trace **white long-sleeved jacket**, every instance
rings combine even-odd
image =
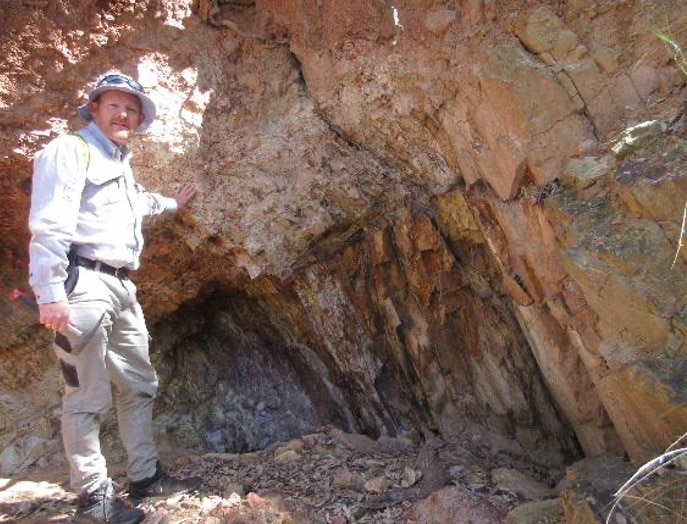
[[[143,242],[141,224],[143,216],[150,216],[177,209],[176,199],[148,192],[134,180],[130,162],[131,153],[127,147],[118,147],[101,132],[93,121],[88,127],[79,131],[86,144],[77,136],[65,135],[52,140],[35,158],[29,226],[32,234],[29,249],[30,258],[29,281],[39,304],[66,300],[64,284],[68,262],[67,253],[72,246],[79,255],[117,267],[138,268]]]

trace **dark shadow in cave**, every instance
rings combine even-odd
[[[156,425],[161,426],[171,448],[200,448],[214,452],[239,453],[263,449],[276,442],[287,441],[328,425],[350,429],[354,422],[340,392],[329,379],[327,368],[311,349],[303,345],[285,341],[256,306],[249,309],[244,299],[214,294],[201,303],[188,304],[154,328],[153,358],[160,377],[160,388],[156,405]]]

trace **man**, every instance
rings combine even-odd
[[[148,332],[129,272],[138,268],[143,242],[140,219],[167,211],[182,210],[194,195],[195,187],[185,183],[171,199],[145,190],[134,181],[127,144],[135,132],[144,132],[155,118],[156,107],[139,83],[125,74],[113,73],[101,78],[78,113],[90,124],[76,134],[60,136],[49,143],[35,158],[30,217],[30,282],[38,302],[40,322],[56,332],[55,345],[65,384],[62,402],[62,436],[70,468],[71,487],[78,493],[76,518],[83,522],[134,524],[142,521],[146,514],[115,495],[99,442],[100,417],[112,406],[112,383],[115,387],[119,432],[128,457],[129,495],[138,499],[194,489],[200,486],[200,479],[175,479],[161,468],[153,438],[152,411],[158,380],[149,358]]]

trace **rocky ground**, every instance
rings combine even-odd
[[[383,437],[375,441],[362,435],[348,434],[334,428],[325,428],[289,442],[278,443],[263,451],[242,454],[214,453],[165,457],[169,470],[176,475],[200,475],[205,480],[199,492],[141,504],[147,513],[146,524],[179,523],[227,524],[250,523],[361,523],[534,522],[563,522],[563,508],[554,488],[565,475],[560,463],[548,467],[543,463],[555,459],[543,453],[532,459],[515,443],[490,434],[475,433],[455,442],[432,440],[417,444],[408,439]],[[65,468],[36,470],[3,481],[0,491],[0,522],[45,523],[70,522],[75,509],[75,496],[69,492]],[[115,481],[125,485],[125,479],[122,470],[113,469],[112,474]],[[538,520],[530,520],[534,504]]]

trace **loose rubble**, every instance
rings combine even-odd
[[[199,475],[205,480],[200,491],[141,503],[147,515],[145,524],[238,524],[243,523],[262,524],[435,523],[464,522],[525,524],[531,522],[566,523],[565,509],[575,497],[589,497],[591,483],[580,481],[594,476],[592,461],[587,460],[568,467],[541,463],[541,459],[523,451],[516,442],[482,432],[473,433],[453,442],[432,439],[417,443],[405,438],[380,437],[377,441],[365,436],[347,433],[335,428],[322,428],[315,432],[287,442],[276,443],[264,450],[242,454],[222,453],[186,454],[164,458],[168,468],[175,475]],[[0,480],[0,523],[70,523],[75,510],[75,495],[68,491],[67,465],[62,470],[31,470],[15,478]],[[607,459],[598,463],[608,473],[610,461],[622,468],[613,470],[620,477],[632,470],[619,459]],[[116,483],[125,487],[126,480],[122,467],[112,466],[112,476]],[[616,484],[614,478],[603,478],[605,492],[612,491]],[[585,487],[585,494],[563,494],[560,490],[574,490],[576,485]]]

